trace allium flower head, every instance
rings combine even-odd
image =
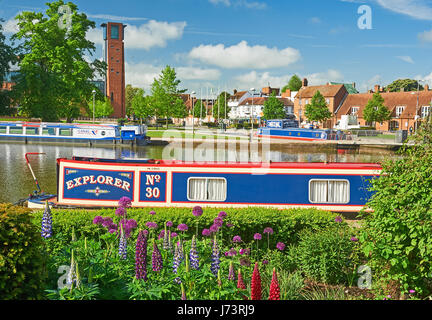
[[[234,236],[232,241],[235,243],[238,243],[242,241],[240,236],[239,235],[235,235],[237,236]]]
[[[202,234],[204,236],[210,236],[211,233],[209,229],[203,229]]]
[[[125,196],[120,198],[118,204],[120,207],[127,208],[131,206],[131,199],[127,197],[126,198]]]
[[[167,227],[172,227],[173,226],[173,222],[169,221],[167,221],[166,224]]]
[[[218,217],[223,219],[223,218],[227,216],[227,213],[225,211],[221,211],[220,213],[219,211]]]
[[[283,251],[285,248],[285,244],[282,242],[278,242],[276,246],[277,249],[281,251]]]
[[[264,233],[266,233],[272,235],[274,232],[272,228],[270,227],[266,227],[263,232]]]
[[[203,209],[199,206],[195,206],[192,211],[193,215],[197,217],[201,216],[203,213]]]
[[[217,227],[221,227],[223,224],[223,219],[220,217],[216,217],[214,220],[214,225],[219,226]]]
[[[108,217],[104,218],[103,217],[102,226],[107,227],[111,226],[113,223],[112,218]]]
[[[117,208],[115,212],[116,215],[119,216],[124,216],[126,214],[126,210],[125,207],[120,206],[120,207]]]
[[[148,222],[147,221],[146,226],[151,229],[156,229],[158,227],[157,223],[153,222]]]
[[[46,204],[44,212],[42,218],[41,232],[41,236],[44,238],[48,238],[52,236],[52,217],[50,208],[48,202],[46,202]]]
[[[182,224],[178,225],[178,230],[182,231],[186,231],[188,230],[188,226],[185,224]]]
[[[209,231],[212,233],[214,233],[218,231],[219,230],[219,226],[218,226],[214,224],[210,226]]]
[[[260,233],[255,233],[254,236],[254,240],[261,240],[262,238],[262,237]]]
[[[334,220],[334,221],[338,223],[342,222],[342,217],[340,216],[336,216]]]
[[[104,219],[100,216],[95,216],[95,218],[93,220],[93,224],[102,224],[103,220]]]
[[[149,212],[150,215],[154,215],[157,213],[153,210]]]
[[[358,240],[358,238],[357,238],[353,236],[353,238],[352,236],[350,240],[354,242],[357,242]]]

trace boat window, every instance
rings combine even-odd
[[[309,201],[312,203],[331,203],[344,204],[348,203],[350,199],[349,184],[349,180],[326,180],[319,179],[315,180],[309,180]]]
[[[62,136],[72,136],[72,130],[69,128],[66,129],[62,128],[61,130],[60,128],[60,132],[59,135]]]
[[[5,126],[0,126],[0,133],[6,133],[7,129],[7,127]]]
[[[23,128],[21,127],[10,127],[9,132],[11,134],[23,134]]]
[[[193,201],[225,201],[226,199],[227,191],[226,178],[196,178],[192,177],[188,179],[188,200]]]
[[[56,135],[55,130],[55,128],[43,128],[42,133],[44,135]]]
[[[31,135],[38,135],[39,133],[39,128],[33,128],[27,127],[26,130],[26,134]]]

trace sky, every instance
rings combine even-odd
[[[121,22],[127,25],[125,32],[125,71],[126,83],[143,89],[149,94],[151,84],[167,64],[175,68],[181,87],[189,93],[195,91],[198,97],[208,97],[213,92],[258,89],[268,86],[279,88],[285,85],[294,74],[308,79],[310,85],[325,84],[330,81],[356,84],[358,90],[363,93],[377,84],[384,86],[399,78],[419,79],[432,85],[432,0],[167,0],[121,0],[73,0],[80,12],[84,12],[90,20],[95,21],[97,28],[89,31],[86,37],[96,43],[96,50],[90,59],[101,59],[103,50],[102,30],[100,24],[104,22]],[[0,0],[0,16],[3,20],[4,33],[8,38],[16,29],[14,18],[21,11],[46,11],[46,0]]]

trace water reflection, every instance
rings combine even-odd
[[[180,143],[172,143],[165,146],[161,145],[154,145],[142,147],[91,147],[59,145],[46,145],[0,144],[0,202],[14,202],[26,197],[36,189],[35,183],[28,168],[24,157],[26,153],[33,152],[44,153],[44,155],[30,157],[32,167],[43,191],[56,194],[56,158],[69,158],[73,156],[82,156],[114,159],[118,158],[129,159],[147,158],[209,162],[217,161],[224,162],[258,162],[262,161],[287,162],[378,162],[389,156],[394,155],[392,151],[377,148],[348,150],[338,150],[331,146],[319,145],[283,144],[262,145],[243,143],[227,143],[218,141],[217,143],[200,143],[196,144]]]

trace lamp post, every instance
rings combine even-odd
[[[93,125],[95,122],[95,98],[96,90],[94,89],[92,90],[93,98]]]
[[[252,93],[252,104],[250,110],[251,127],[250,139],[248,140],[252,141],[253,129],[253,112],[254,102],[254,98],[255,88],[251,88],[250,90]]]
[[[194,110],[194,95],[197,93],[194,91],[193,90],[191,94],[192,106],[192,130],[193,132],[192,132],[194,136],[194,116],[195,118]]]

